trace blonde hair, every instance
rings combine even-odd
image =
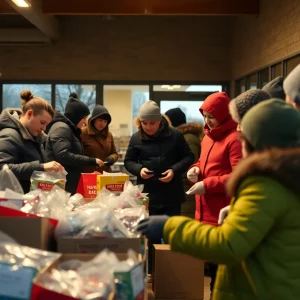
[[[54,110],[50,104],[45,100],[41,98],[37,97],[34,96],[30,90],[23,90],[20,94],[21,101],[22,105],[22,109],[23,115],[27,113],[28,110],[32,110],[34,115],[36,115],[40,114],[44,111],[48,112],[51,116],[53,119],[54,115]]]

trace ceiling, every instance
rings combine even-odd
[[[196,15],[205,16],[209,15],[218,16],[253,15],[259,14],[259,0],[132,0],[128,1],[122,0],[26,0],[31,6],[27,8],[22,8],[17,6],[10,0],[0,0],[0,44],[43,44],[59,38],[59,22],[56,16],[61,15],[100,15],[104,16],[119,15],[137,15],[144,16],[175,15]]]

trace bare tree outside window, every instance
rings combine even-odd
[[[70,93],[75,92],[77,95],[79,100],[83,101],[89,108],[91,111],[94,109],[96,101],[96,85],[74,85],[76,84],[62,85],[58,84],[57,86],[56,84],[55,99],[55,106],[56,110],[58,110],[63,113],[65,108],[65,106],[69,98]]]
[[[49,103],[51,103],[51,85],[49,84],[3,84],[3,109],[8,108],[21,108],[21,102],[20,95],[21,91],[25,89],[29,89],[36,97],[40,97],[44,99]]]

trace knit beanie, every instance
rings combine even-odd
[[[87,105],[78,99],[76,98],[70,97],[65,107],[65,111],[64,115],[76,126],[80,121],[82,119],[90,114],[90,111]]]
[[[92,122],[98,118],[100,118],[108,121],[107,125],[109,125],[111,122],[111,116],[108,111],[104,106],[100,105],[96,105],[92,113],[90,120],[90,122]]]
[[[297,104],[300,105],[300,64],[294,68],[289,74],[284,81],[283,86],[285,92],[289,97],[289,98]]]
[[[141,106],[139,116],[141,121],[160,121],[162,120],[162,116],[160,112],[160,109],[156,102],[149,100],[146,102]]]
[[[265,85],[262,89],[263,90],[268,93],[270,94],[271,98],[276,98],[280,99],[285,100],[285,92],[283,86],[284,77],[280,76],[278,77],[277,77]]]
[[[232,117],[235,122],[240,123],[247,111],[254,106],[260,102],[271,98],[269,94],[266,92],[260,89],[255,89],[257,90],[250,90],[246,91],[238,96],[230,102],[229,106],[229,110]]]
[[[262,102],[256,105],[247,112],[241,122],[242,133],[252,146],[256,150],[260,151],[272,147],[284,148],[300,146],[300,113],[291,106],[279,99],[271,99]]]
[[[179,108],[174,108],[165,112],[165,115],[169,118],[171,122],[173,127],[177,127],[181,125],[186,123],[186,116],[184,112]]]

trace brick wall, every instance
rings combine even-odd
[[[52,45],[48,46],[0,46],[0,69],[3,79],[15,79],[22,80],[26,79],[41,80],[58,79],[71,80],[197,80],[209,81],[228,80],[230,76],[229,46],[230,40],[230,17],[115,17],[112,21],[105,20],[100,16],[75,16],[71,17],[58,17],[61,27],[61,38]]]
[[[300,0],[260,0],[260,12],[259,16],[255,16],[235,17],[232,23],[231,36],[231,62],[232,79],[236,79],[249,73],[300,51]]]

